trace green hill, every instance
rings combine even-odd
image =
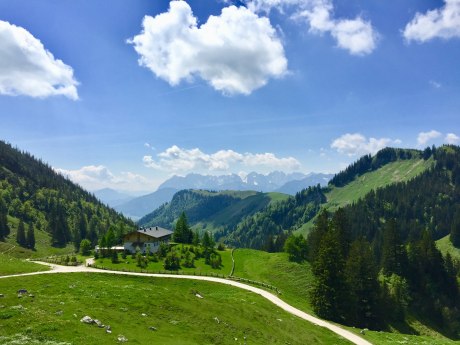
[[[240,222],[242,218],[253,214],[263,209],[273,203],[287,199],[288,195],[277,193],[263,193],[252,191],[220,191],[220,192],[200,190],[184,190],[175,194],[171,202],[163,205],[153,212],[140,219],[138,223],[142,226],[146,226],[157,225],[172,228],[181,213],[185,211],[189,223],[194,229],[215,232],[226,233]]]
[[[51,274],[29,277],[0,279],[0,290],[4,295],[0,312],[0,343],[5,345],[20,344],[109,344],[122,343],[118,339],[122,337],[130,344],[233,344],[349,344],[349,342],[327,330],[300,319],[282,310],[256,294],[221,284],[188,280],[144,277],[124,277],[116,275],[72,273],[68,274]],[[79,321],[86,315],[99,320],[105,325],[110,325],[110,333],[94,324],[86,324]],[[35,298],[25,296],[18,301],[17,288],[26,288]]]
[[[87,238],[95,245],[100,237],[111,227],[117,235],[136,227],[133,223],[102,203],[91,194],[56,172],[47,164],[27,153],[19,150],[0,140],[0,253],[6,253],[11,256],[30,257],[39,257],[54,254],[68,253],[74,249],[73,243],[78,245],[82,239]],[[32,249],[27,243],[17,243],[16,236],[21,220],[24,225],[25,233],[32,225],[35,236],[35,245]]]

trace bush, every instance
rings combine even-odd
[[[127,251],[126,250],[122,252],[121,256],[123,260],[126,260],[127,256]]]
[[[114,263],[118,263],[119,261],[118,254],[114,249],[112,252],[111,258],[111,262]]]
[[[99,253],[97,250],[94,254],[94,256],[95,260],[99,259]]]
[[[221,267],[222,263],[221,255],[217,253],[212,253],[210,256],[209,260],[211,267],[216,269]]]
[[[188,250],[185,254],[184,261],[183,265],[185,266],[183,267],[191,268],[195,267],[194,264],[194,255],[189,251]]]
[[[217,249],[220,251],[225,251],[226,248],[224,244],[220,242],[218,245]]]
[[[90,255],[91,247],[91,242],[87,239],[83,239],[80,243],[80,251],[83,256],[87,256]]]
[[[136,256],[137,266],[141,268],[142,269],[147,267],[148,263],[148,262],[147,258],[141,255],[141,253],[137,253]]]
[[[174,250],[167,254],[164,263],[164,268],[167,270],[178,270],[180,267],[180,259],[179,257]]]

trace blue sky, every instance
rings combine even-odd
[[[0,0],[0,138],[43,159],[91,191],[103,187],[134,191],[152,191],[170,175],[190,173],[223,174],[255,171],[265,173],[275,170],[311,172],[336,172],[364,153],[374,153],[383,146],[422,147],[433,144],[460,143],[460,0],[437,1],[415,0],[391,2],[355,0],[351,1],[309,0],[186,1],[90,0]]]

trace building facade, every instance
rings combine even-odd
[[[144,254],[148,252],[153,253],[157,252],[159,248],[162,243],[168,244],[172,236],[173,232],[169,230],[156,226],[152,227],[142,228],[127,234],[123,238],[123,246],[125,250],[131,253],[138,251]]]

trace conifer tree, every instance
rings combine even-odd
[[[10,229],[8,225],[7,218],[8,209],[7,208],[2,198],[0,196],[0,240],[2,240],[6,238],[10,233]]]
[[[26,239],[27,245],[28,248],[33,249],[35,248],[35,238],[34,227],[32,223],[33,222],[30,222],[28,228]]]
[[[450,240],[453,245],[457,248],[460,248],[460,210],[458,207],[456,211],[457,212],[455,212],[451,226],[450,236]]]
[[[344,258],[348,256],[348,254],[352,240],[352,236],[348,222],[345,212],[343,208],[339,208],[334,214],[332,218],[332,230],[337,232],[338,234],[339,241],[341,245],[342,254]]]
[[[329,214],[326,210],[322,210],[318,216],[314,227],[307,238],[308,254],[309,261],[312,263],[315,261],[318,255],[320,244],[323,237],[328,230],[329,226]]]
[[[27,244],[24,224],[22,220],[20,220],[17,231],[16,238],[16,242],[21,246],[25,247]]]
[[[336,232],[332,231],[328,231],[323,237],[320,244],[317,257],[313,265],[313,272],[316,278],[311,291],[311,302],[314,310],[320,317],[338,322],[343,322],[345,314],[346,290],[346,282],[344,273],[345,261],[342,255],[340,243]]]
[[[192,243],[193,237],[193,232],[189,226],[187,220],[185,213],[186,212],[182,212],[176,224],[173,236],[175,242],[182,243]]]
[[[349,298],[347,308],[347,322],[355,326],[374,328],[379,325],[379,312],[378,308],[379,300],[379,292],[378,271],[374,261],[374,257],[370,245],[366,240],[362,239],[353,242],[350,249],[349,256],[346,263],[345,274],[349,291]]]
[[[383,235],[382,260],[382,264],[383,272],[387,277],[394,273],[402,277],[407,265],[407,254],[404,245],[401,240],[396,226],[396,221],[393,219],[389,219],[386,223]]]

